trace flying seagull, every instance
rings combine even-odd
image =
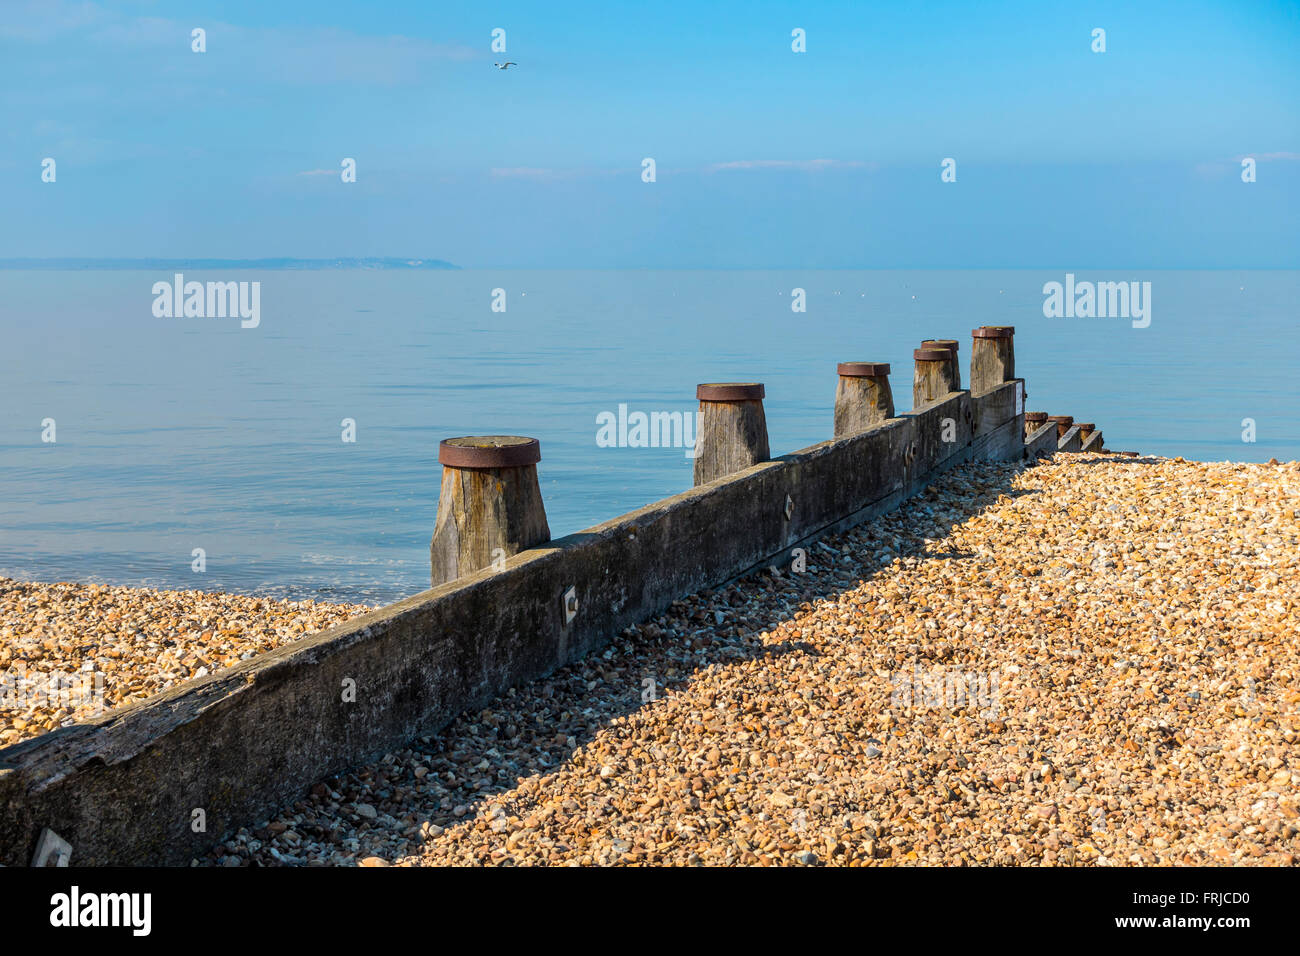
[[[519,64],[512,61],[508,61],[504,63],[494,63],[494,66],[501,70],[506,70],[510,66]]]

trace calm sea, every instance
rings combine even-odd
[[[694,411],[694,385],[703,381],[762,380],[774,455],[830,438],[836,361],[890,361],[899,411],[910,405],[911,351],[923,337],[959,338],[964,369],[973,326],[1015,324],[1018,372],[1027,379],[1028,408],[1098,422],[1110,447],[1206,460],[1294,460],[1300,447],[1299,272],[1078,272],[1078,279],[1151,281],[1151,326],[1139,330],[1123,318],[1044,319],[1042,286],[1064,272],[502,272],[484,271],[186,272],[186,280],[261,281],[261,325],[244,330],[237,319],[155,319],[151,286],[170,272],[0,272],[0,574],[34,580],[72,580],[382,603],[427,587],[428,547],[438,500],[437,441],[466,433],[520,433],[542,440],[541,482],[552,532],[559,537],[691,486],[692,463],[680,448],[598,448],[596,418],[602,411]],[[791,290],[806,289],[807,312],[791,312]],[[505,289],[506,312],[492,312],[493,289]],[[356,442],[342,441],[343,419],[355,420]],[[1255,421],[1256,442],[1242,441],[1244,418]],[[205,551],[206,572],[191,570],[195,548]],[[44,420],[53,418],[56,442],[42,442]]]

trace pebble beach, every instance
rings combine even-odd
[[[1041,465],[986,463],[964,466],[897,511],[811,548],[804,574],[778,568],[676,603],[669,613],[621,635],[606,651],[523,688],[364,769],[319,782],[299,804],[214,848],[206,865],[1233,865],[1291,865],[1300,853],[1300,607],[1296,599],[1300,465],[1218,464],[1103,455],[1065,455]]]
[[[896,511],[808,548],[803,569],[783,565],[675,603],[666,614],[617,636],[606,650],[500,698],[369,766],[319,782],[284,812],[232,836],[195,865],[1291,865],[1300,857],[1300,604],[1293,594],[1300,556],[1300,464],[1229,464],[1077,453],[1035,465],[984,462],[962,466]],[[0,670],[16,662],[115,663],[122,703],[360,613],[365,607],[293,604],[230,596],[4,582],[0,582]],[[19,715],[0,713],[4,744],[76,713]]]
[[[0,747],[100,714],[107,709],[140,701],[180,683],[206,675],[369,610],[367,606],[282,601],[199,591],[155,590],[72,583],[38,584],[0,577]]]

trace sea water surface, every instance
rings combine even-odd
[[[1027,379],[1027,408],[1097,422],[1109,447],[1204,460],[1294,460],[1300,447],[1297,317],[1300,272],[1078,272],[1079,281],[1151,281],[1151,325],[1135,329],[1127,318],[1044,318],[1043,284],[1064,279],[1064,271],[860,272],[186,271],[186,281],[261,281],[261,325],[245,330],[237,319],[154,317],[152,285],[172,278],[152,271],[0,271],[0,575],[384,603],[428,587],[428,545],[437,509],[439,439],[467,434],[516,433],[541,439],[540,479],[552,534],[559,537],[690,487],[693,464],[681,448],[597,447],[597,415],[628,411],[694,412],[697,382],[763,381],[773,455],[830,438],[837,361],[889,361],[898,411],[909,408],[913,350],[924,337],[959,339],[963,369],[968,369],[970,330],[982,324],[1015,325],[1017,373]],[[790,309],[795,288],[806,290],[806,313]],[[344,419],[355,420],[355,442],[343,442]],[[494,289],[505,290],[505,311],[492,311]],[[1255,442],[1243,441],[1244,419],[1254,420]],[[193,571],[194,549],[204,550],[206,570]]]

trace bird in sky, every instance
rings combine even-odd
[[[501,70],[505,70],[509,67],[513,65],[519,65],[512,61],[508,61],[504,63],[494,63],[494,66]]]

